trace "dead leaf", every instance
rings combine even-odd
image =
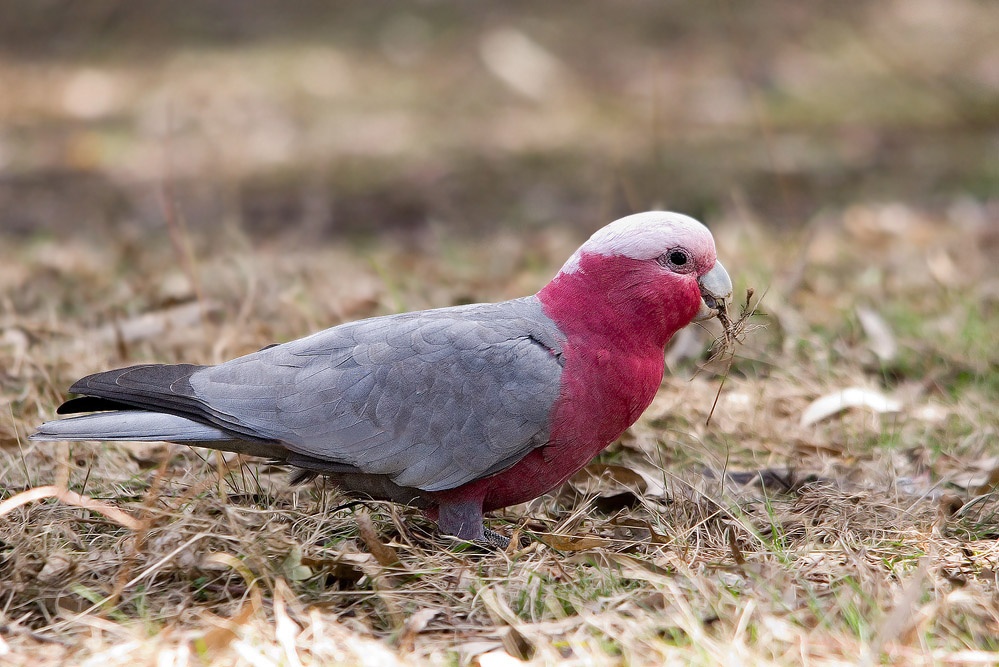
[[[57,583],[66,579],[73,567],[73,562],[68,553],[62,552],[56,552],[48,556],[43,567],[36,576],[36,579],[42,583],[51,584]]]
[[[17,494],[0,503],[0,517],[19,507],[39,499],[54,497],[64,503],[99,513],[124,527],[134,530],[142,529],[143,523],[122,511],[107,504],[57,486],[43,486],[27,490]]]
[[[859,305],[856,310],[859,321],[868,340],[869,347],[882,363],[888,363],[896,357],[898,352],[898,345],[890,327],[887,322],[880,314],[869,308]]]
[[[275,583],[273,601],[273,608],[275,620],[275,637],[284,652],[288,664],[294,667],[301,667],[301,662],[297,652],[296,641],[301,632],[301,628],[292,620],[287,611],[286,598],[293,595],[285,582],[279,578]]]
[[[945,287],[955,288],[960,287],[963,283],[963,274],[948,251],[943,248],[938,248],[927,255],[926,260],[929,271],[933,278]]]
[[[668,537],[657,532],[649,521],[627,517],[620,517],[615,519],[610,523],[615,526],[620,526],[632,531],[636,529],[642,533],[648,533],[648,539],[651,544],[669,544],[673,541]],[[630,535],[621,537],[622,540],[634,539],[636,537],[633,533]]]
[[[877,391],[861,387],[852,387],[828,394],[813,401],[803,412],[800,421],[800,426],[809,426],[821,421],[850,408],[861,407],[867,408],[879,413],[899,412],[902,408],[900,401],[888,397]]]
[[[564,72],[562,64],[552,53],[525,33],[512,27],[499,27],[483,35],[480,45],[480,55],[488,71],[512,91],[527,98],[537,101],[548,96],[559,87]]]
[[[879,655],[884,647],[890,642],[900,641],[905,642],[909,641],[909,635],[917,628],[921,621],[925,621],[925,615],[914,612],[919,610],[919,602],[923,595],[929,575],[928,559],[924,558],[920,562],[916,572],[902,584],[891,609],[885,614],[875,635],[872,642],[872,655]],[[921,609],[927,609],[926,604]]]
[[[961,470],[951,475],[948,481],[967,490],[974,495],[980,495],[988,493],[999,487],[999,455],[990,457],[984,457],[972,462],[966,461],[960,461]]]
[[[322,572],[336,580],[342,582],[352,585],[355,584],[364,577],[364,573],[358,564],[350,562],[342,558],[330,559],[319,559],[303,556],[301,559],[302,566],[309,568],[314,572]],[[369,559],[372,556],[366,554]]]
[[[567,562],[574,563],[589,563],[597,566],[619,571],[620,575],[625,578],[653,583],[659,583],[670,576],[670,572],[653,563],[627,554],[618,553],[607,551],[597,551],[590,554],[578,554],[569,558]]]
[[[526,661],[531,660],[536,651],[535,643],[530,640],[515,626],[509,626],[502,635],[502,639],[504,646],[509,654],[519,660]]]
[[[205,315],[220,310],[220,305],[210,302],[191,302],[155,311],[141,314],[122,321],[113,322],[90,332],[86,337],[87,342],[91,344],[125,343],[126,344],[161,336],[171,331],[189,328],[200,323]]]
[[[575,490],[584,495],[603,497],[609,497],[619,494],[623,490],[641,495],[647,492],[650,486],[649,482],[643,474],[633,468],[613,464],[593,463],[585,467],[570,478],[569,483]]]
[[[609,547],[613,545],[612,541],[597,537],[589,536],[576,536],[545,533],[535,533],[535,537],[543,543],[551,548],[566,552],[583,551]]]
[[[730,550],[734,560],[737,565],[741,566],[746,564],[746,560],[741,548],[740,548],[735,530],[730,527],[726,530]]]
[[[226,619],[204,611],[201,615],[206,624],[213,627],[201,637],[194,640],[195,645],[200,653],[209,654],[226,649],[238,636],[240,629],[248,623],[254,614],[254,604],[245,601],[237,614],[231,618]]]
[[[398,643],[401,650],[409,652],[413,650],[415,642],[415,637],[426,629],[430,622],[440,614],[442,610],[438,608],[431,608],[427,607],[419,610],[408,617],[403,627]]]
[[[303,564],[301,547],[294,546],[282,563],[282,572],[287,579],[293,581],[301,581],[310,578],[313,574],[312,569],[308,566]]]
[[[477,655],[476,660],[481,667],[519,667],[525,663],[501,649],[496,649]]]
[[[378,563],[384,567],[401,567],[401,562],[395,549],[381,541],[374,527],[369,514],[361,512],[356,515],[356,521],[361,538]]]
[[[615,494],[614,495],[598,497],[593,503],[595,508],[601,513],[605,515],[614,514],[624,509],[629,509],[637,507],[640,503],[640,499],[638,495],[629,491]]]

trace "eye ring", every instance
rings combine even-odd
[[[692,259],[689,253],[685,249],[677,247],[670,250],[660,256],[658,260],[661,265],[674,271],[680,273],[687,273],[694,269]]]

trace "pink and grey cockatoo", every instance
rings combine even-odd
[[[45,423],[30,437],[35,440],[170,441],[265,457],[329,478],[347,494],[422,507],[443,533],[467,540],[504,539],[483,527],[484,512],[531,500],[561,485],[632,425],[653,400],[664,374],[664,348],[675,332],[693,322],[718,315],[732,295],[732,281],[717,258],[712,233],[698,221],[674,212],[647,212],[624,217],[599,230],[573,254],[550,283],[533,296],[497,303],[467,305],[378,317],[344,324],[217,365],[142,365],[94,374],[77,381],[69,391],[82,396],[61,404],[58,413],[93,413]]]

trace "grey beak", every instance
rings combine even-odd
[[[698,280],[702,299],[701,307],[694,321],[705,320],[717,316],[719,312],[727,310],[727,305],[732,295],[733,288],[731,280],[726,270],[720,262],[716,261],[714,267]]]

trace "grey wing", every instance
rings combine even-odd
[[[447,489],[503,470],[549,439],[550,411],[560,392],[561,344],[557,328],[543,313],[534,297],[497,304],[485,304],[385,317],[348,324],[195,373],[190,382],[196,394],[211,410],[227,415],[265,438],[277,440],[299,454],[349,466],[364,473],[388,475],[397,485],[431,491]]]

